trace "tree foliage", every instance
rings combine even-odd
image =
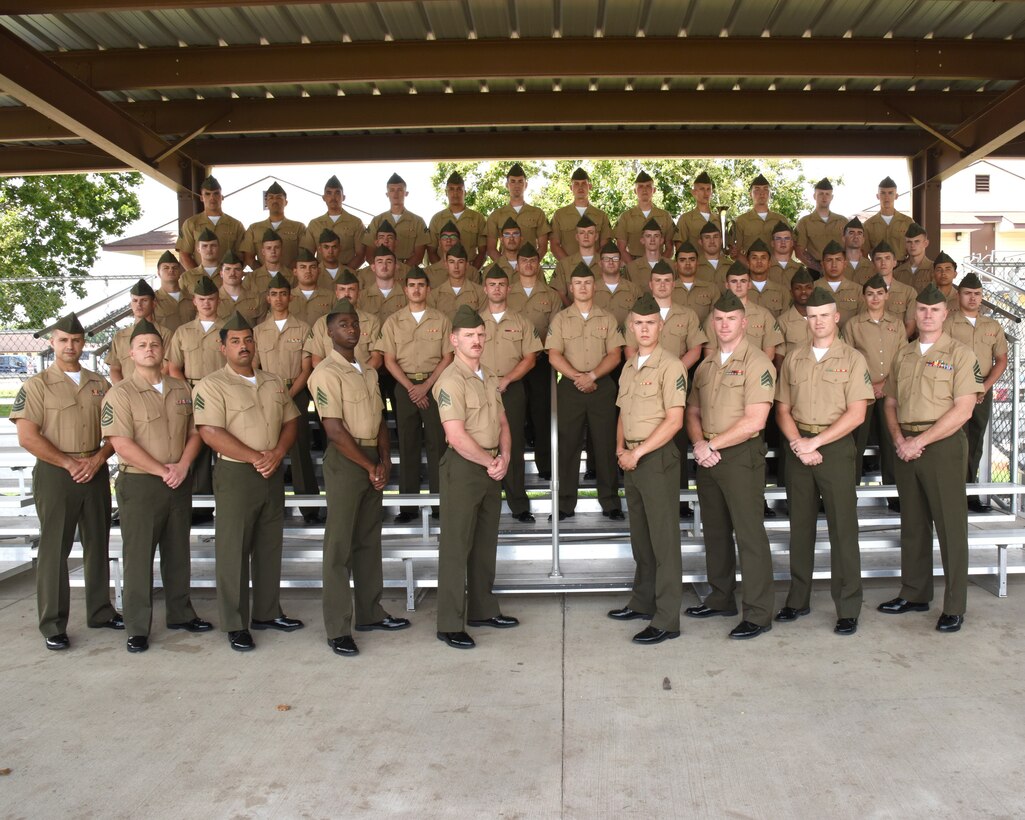
[[[633,189],[636,173],[645,169],[655,180],[654,204],[669,211],[675,217],[695,206],[690,191],[692,180],[702,171],[707,171],[717,185],[712,205],[726,205],[728,218],[733,219],[751,207],[749,189],[751,180],[761,172],[772,185],[771,207],[783,214],[794,224],[798,217],[812,209],[811,191],[813,182],[804,176],[798,160],[757,160],[638,159],[633,160],[558,160],[550,162],[520,161],[528,176],[527,201],[541,208],[550,216],[556,209],[572,202],[569,180],[574,169],[580,165],[587,170],[592,182],[591,202],[614,220],[625,210],[635,204]],[[460,171],[466,183],[466,204],[486,215],[506,202],[505,173],[514,160],[493,162],[440,162],[431,180],[443,200],[446,179],[452,171]]]
[[[143,179],[136,173],[116,174],[82,174],[0,179],[0,321],[9,326],[40,327],[45,320],[59,315],[69,293],[83,297],[85,289],[81,279],[87,277],[105,240],[117,236],[142,214],[135,190]],[[9,283],[4,280],[26,278],[46,280],[38,283]]]

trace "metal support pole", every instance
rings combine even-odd
[[[1015,337],[1011,342],[1010,352],[1011,358],[1011,384],[1012,388],[1011,405],[1011,420],[1009,466],[1009,477],[1011,483],[1019,483],[1019,469],[1020,447],[1021,376],[1020,343]],[[1021,498],[1018,494],[1012,497],[1011,510],[1017,512],[1021,503]]]
[[[556,578],[563,577],[560,566],[558,492],[559,494],[559,443],[557,419],[557,387],[556,370],[551,367],[550,416],[551,458],[551,512],[552,534],[552,563],[549,577]]]

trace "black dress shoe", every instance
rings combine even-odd
[[[878,605],[877,610],[884,613],[891,614],[903,614],[909,612],[923,612],[928,611],[930,607],[928,603],[911,602],[901,597],[897,597]]]
[[[513,518],[521,523],[536,523],[536,518],[530,511],[526,511],[521,513],[512,515]]]
[[[411,512],[402,511],[395,516],[393,520],[395,524],[402,524],[411,522],[417,520],[416,514]]]
[[[807,607],[799,609],[785,606],[781,608],[774,619],[779,622],[789,622],[797,620],[800,617],[810,613],[810,608]]]
[[[488,626],[501,629],[508,628],[512,628],[518,626],[520,622],[517,618],[510,616],[505,616],[501,614],[487,619],[468,619],[467,624],[474,627],[483,627]]]
[[[638,619],[651,620],[653,616],[651,614],[647,614],[635,611],[626,606],[620,609],[615,609],[608,611],[607,616],[613,619],[623,621]]]
[[[56,651],[63,650],[70,648],[70,639],[66,633],[61,633],[57,635],[45,638],[45,645],[47,649]]]
[[[431,520],[440,520],[440,512],[438,508],[432,508],[430,515]]]
[[[621,509],[614,509],[607,511],[603,511],[603,516],[608,518],[611,520],[625,520],[625,516]]]
[[[318,509],[313,511],[305,512],[302,515],[304,521],[308,524],[315,524],[319,523],[323,520],[322,511]]]
[[[694,514],[690,502],[680,502],[680,519],[692,519]]]
[[[890,510],[899,514],[901,510],[899,499],[897,498],[887,498],[887,505]]]
[[[858,618],[839,618],[836,623],[834,631],[837,634],[846,636],[855,634],[857,632],[858,624]]]
[[[589,469],[584,471],[583,478],[586,480],[596,480],[596,470]]]
[[[745,620],[739,623],[729,634],[730,638],[740,640],[754,638],[765,632],[771,631],[771,625],[761,626]]]
[[[139,653],[147,651],[149,647],[148,636],[134,635],[127,638],[127,651],[130,653]]]
[[[769,506],[767,502],[763,502],[763,517],[766,519],[773,519],[777,517],[777,513]]]
[[[632,641],[636,643],[648,645],[660,643],[666,640],[674,639],[679,637],[681,633],[678,631],[669,631],[649,626],[632,637]]]
[[[356,625],[355,630],[363,632],[376,630],[389,631],[395,631],[408,628],[411,624],[410,620],[403,618],[394,618],[387,614],[384,618],[376,622],[360,625]]]
[[[90,624],[89,627],[94,629],[103,628],[107,628],[115,630],[124,630],[125,628],[123,617],[120,613],[115,613],[109,620],[99,624]]]
[[[241,652],[251,651],[255,648],[255,644],[249,630],[228,631],[228,638],[231,649]]]
[[[939,617],[936,628],[939,632],[956,632],[960,630],[964,621],[964,615],[949,615],[944,613]]]
[[[205,524],[213,521],[214,517],[213,511],[208,509],[204,510],[194,510],[192,514],[192,525]]]
[[[167,624],[167,628],[171,630],[184,630],[193,633],[212,631],[213,627],[211,623],[197,617],[187,622]]]
[[[351,635],[346,635],[339,637],[328,639],[328,643],[334,653],[343,656],[354,656],[359,654],[358,648]]]
[[[289,618],[283,615],[272,620],[264,621],[253,620],[251,624],[252,628],[260,630],[271,629],[288,632],[294,631],[303,628],[304,624],[301,620]]]
[[[736,609],[728,610],[718,609],[714,609],[703,604],[686,608],[685,613],[687,616],[695,618],[705,618],[717,616],[735,616],[739,613]]]
[[[567,519],[575,517],[575,512],[568,512],[558,511],[558,517],[559,521],[563,521]],[[551,522],[552,521],[552,517],[551,513],[548,517],[548,521]]]
[[[540,471],[539,469],[538,474],[539,478],[544,481],[550,481],[552,477],[551,471]]]
[[[988,513],[992,509],[989,503],[985,503],[977,496],[969,496],[967,502],[968,509],[977,513]]]
[[[439,631],[436,633],[438,639],[444,642],[451,647],[461,649],[471,649],[475,647],[475,641],[467,633],[462,631],[452,632],[443,632]]]

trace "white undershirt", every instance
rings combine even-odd
[[[403,215],[404,214],[391,214],[391,221],[396,224],[402,219]]]
[[[464,212],[460,212],[456,213],[457,212],[452,212],[453,217],[458,221],[460,219]]]
[[[637,369],[640,369],[650,357],[650,354],[642,355],[638,354],[637,361]]]
[[[382,295],[386,298],[388,298],[393,289],[393,288],[386,289],[382,288],[379,288],[380,291]]]
[[[274,320],[279,332],[283,331],[284,327],[288,320],[286,319],[282,319],[280,320]]]
[[[461,285],[460,287],[452,286],[453,293],[454,292],[458,296],[462,289]]]
[[[332,222],[332,223],[336,223],[340,218],[342,214],[336,215],[328,214],[329,218]]]
[[[533,287],[528,287],[524,286],[523,288],[524,292],[528,297],[529,298],[531,296],[534,289]]]
[[[660,307],[660,314],[663,321],[664,321],[670,312],[671,308],[664,308]]]
[[[175,292],[164,292],[169,294],[168,295],[176,301],[180,302],[182,294],[181,291]]]
[[[976,326],[977,318],[975,317],[971,317],[965,316],[964,318],[974,327]]]
[[[756,215],[763,221],[767,221],[768,212],[764,213],[757,213],[756,211]]]
[[[256,376],[248,377],[241,374],[237,374],[242,378],[251,384],[255,386],[257,385],[257,380]]]
[[[611,292],[615,293],[619,283],[610,283],[606,282],[606,286]]]
[[[728,352],[720,351],[719,355],[720,357],[720,364],[723,365],[729,358],[732,354],[732,352],[726,353]]]
[[[827,280],[826,284],[827,283],[834,293],[837,292],[842,283],[839,281],[835,282]]]
[[[759,292],[763,291],[767,284],[768,280],[764,280],[760,281],[750,280],[752,285]]]
[[[278,220],[280,221],[271,221],[271,226],[276,230],[281,225],[283,220]]]
[[[425,311],[414,312],[412,310],[411,313],[418,325],[423,318]]]
[[[592,263],[595,255],[585,256],[582,255],[582,259],[589,267]]]
[[[680,279],[680,283],[686,290],[690,291],[693,287],[695,283],[693,282],[688,283]]]
[[[336,267],[332,269],[330,268],[324,268],[332,279],[338,278],[337,277],[339,270],[340,269]]]
[[[477,369],[479,370],[474,371],[476,376],[483,382],[485,381],[483,372],[481,369]]]
[[[587,209],[587,206],[574,206],[580,216],[582,217],[585,213]]]
[[[316,292],[315,290],[302,290],[301,292],[307,300],[311,299]]]
[[[361,367],[358,362],[354,361],[350,363],[354,369],[356,369],[358,373],[363,373],[363,371]]]
[[[581,315],[585,321],[586,319],[587,321],[589,314],[589,312],[587,313],[581,311]]]
[[[518,260],[507,260],[510,266],[515,270],[517,269],[518,264]]]
[[[642,213],[645,218],[648,218],[651,212],[651,209],[645,210],[642,209]]]
[[[523,206],[521,205],[514,205],[510,207],[512,207],[514,211],[518,214],[520,213]]]
[[[204,331],[204,332],[208,332],[215,323],[214,321],[210,321],[200,320],[200,323]]]
[[[164,385],[162,381],[156,384],[151,385],[154,390],[163,396],[163,387]]]
[[[829,348],[819,348],[812,345],[812,351],[815,356],[817,361],[821,361],[824,356],[828,352]]]
[[[893,215],[888,216],[880,214],[881,217],[885,224],[889,225],[894,217]]]
[[[237,302],[239,299],[241,294],[237,295],[235,295],[228,293],[229,296],[232,300],[233,301]]]
[[[923,355],[928,352],[928,350],[932,347],[933,343],[929,343],[919,342],[920,354]]]
[[[711,215],[710,212],[701,212],[699,211],[700,216],[702,216],[705,221],[709,223]]]
[[[496,313],[492,313],[493,318],[496,324],[501,322],[505,314],[505,311]]]
[[[717,270],[720,260],[716,259],[707,259],[706,261],[712,266],[714,270]]]
[[[218,267],[205,267],[204,265],[204,270],[208,276],[212,277],[218,270]]]
[[[221,216],[208,216],[208,219],[214,224],[215,228],[221,218]]]
[[[821,221],[825,223],[829,221],[829,217],[828,215],[826,216],[820,216]]]
[[[76,385],[80,385],[81,381],[81,371],[76,371],[74,372],[66,372],[66,374]]]

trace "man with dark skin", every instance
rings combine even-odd
[[[806,308],[807,302],[815,287],[813,279],[809,271],[801,266],[794,274],[790,282],[790,291],[792,302],[791,307],[778,317],[777,321],[785,341],[784,356],[811,339],[806,316]]]

